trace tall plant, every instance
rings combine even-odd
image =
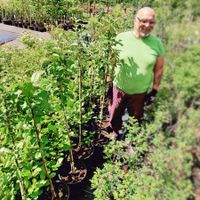
[[[73,74],[76,75],[76,70],[74,66],[74,62],[69,56],[70,51],[71,53],[71,49],[64,49],[57,44],[52,50],[52,51],[48,59],[43,63],[42,67],[45,71],[46,77],[52,81],[51,88],[51,95],[56,97],[60,105],[59,109],[63,117],[64,123],[64,130],[63,134],[67,134],[69,141],[70,148],[69,149],[68,148],[69,152],[71,167],[71,168],[74,173],[75,168],[74,167],[74,159],[72,151],[73,149],[73,145],[71,137],[73,134],[73,130],[71,126],[71,123],[73,126],[73,118],[72,114],[76,109],[77,108],[73,108],[74,100],[74,96],[73,92],[75,84],[73,76]]]
[[[2,149],[4,148],[4,153],[8,160],[9,160],[10,155],[11,157],[12,163],[14,164],[13,168],[17,172],[12,176],[17,178],[19,182],[19,186],[22,200],[26,200],[26,192],[22,169],[23,165],[23,160],[21,157],[22,152],[18,150],[23,150],[23,145],[20,149],[18,144],[24,140],[22,133],[20,133],[19,125],[20,121],[19,113],[17,112],[15,103],[13,103],[17,101],[17,96],[16,94],[11,92],[7,93],[4,87],[0,89],[1,93],[1,98],[0,96],[1,102],[0,109],[1,113],[0,118],[0,124],[2,136],[1,136],[4,141],[2,144]],[[0,160],[3,161],[3,158]],[[6,152],[5,150],[6,148],[7,150]],[[11,141],[11,143],[8,142]],[[4,165],[3,168],[5,167]]]
[[[118,61],[118,54],[116,50],[114,48],[117,43],[115,40],[115,37],[117,33],[117,28],[115,19],[111,16],[106,16],[101,19],[101,21],[98,21],[98,18],[93,18],[90,22],[90,28],[92,40],[90,48],[93,50],[95,49],[95,54],[90,53],[94,57],[95,63],[94,69],[96,72],[91,74],[95,75],[98,74],[98,76],[95,76],[93,82],[94,82],[93,91],[93,97],[94,93],[94,92],[98,90],[99,99],[99,107],[100,107],[98,119],[98,123],[100,126],[100,130],[103,119],[105,119],[105,115],[104,110],[106,105],[105,103],[106,99],[105,98],[107,89],[108,89],[107,81],[107,77],[109,76],[113,78],[113,75],[114,69]]]

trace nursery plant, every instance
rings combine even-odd
[[[76,163],[74,159],[73,151],[76,145],[80,145],[76,143],[77,131],[82,135],[82,108],[80,103],[81,101],[81,94],[80,69],[77,68],[71,54],[73,49],[76,47],[71,43],[75,41],[65,41],[65,44],[69,46],[63,48],[58,45],[53,48],[48,59],[43,63],[42,67],[44,70],[47,78],[51,80],[52,83],[50,92],[52,96],[55,96],[57,100],[60,104],[59,110],[61,111],[64,122],[64,127],[65,131],[62,133],[67,135],[69,139],[70,148],[69,149],[69,157],[71,168],[70,174],[65,178],[63,179],[74,182],[73,177],[76,176],[76,172],[78,172],[80,176],[76,181],[82,181],[80,179],[84,178],[86,174],[86,170],[81,171],[77,169]],[[79,81],[78,87],[79,89],[76,94],[76,86],[77,74],[79,69]],[[78,102],[75,101],[76,95],[80,98]],[[74,38],[74,34],[72,33],[71,37]],[[79,140],[81,136],[80,134]],[[72,176],[69,178],[68,176]]]
[[[106,109],[107,105],[106,100],[106,93],[109,86],[107,82],[107,76],[113,77],[114,68],[116,65],[118,57],[118,53],[114,48],[117,43],[116,43],[115,39],[117,26],[115,28],[116,22],[111,16],[102,17],[101,22],[98,17],[94,17],[90,19],[89,24],[89,31],[91,40],[89,47],[88,46],[89,52],[92,58],[90,73],[91,78],[90,79],[90,104],[95,106],[94,109],[96,117],[96,123],[98,127],[98,141],[101,135],[102,123],[106,118]],[[95,75],[98,74],[98,76]]]
[[[22,143],[22,147],[20,147],[19,143],[24,141],[23,141],[23,137],[20,128],[20,123],[22,123],[22,119],[19,123],[18,121],[20,117],[19,117],[18,113],[12,111],[16,109],[12,106],[14,106],[13,101],[15,97],[14,94],[5,94],[5,90],[2,86],[1,88],[1,113],[0,117],[1,131],[2,135],[1,136],[2,141],[1,154],[1,165],[5,163],[5,169],[4,167],[1,171],[2,175],[3,175],[4,170],[7,174],[7,179],[11,181],[17,179],[19,183],[19,185],[13,185],[13,189],[16,188],[20,188],[21,198],[21,199],[25,200],[26,198],[26,191],[23,176],[23,171],[21,170],[23,165],[22,153],[19,153],[24,147],[25,144]],[[1,185],[2,191],[5,186],[2,183],[4,183],[8,188],[8,182],[6,185],[6,182],[5,177],[2,176],[2,180]],[[12,175],[8,170],[12,169],[17,172]],[[13,198],[13,194],[10,194],[10,198]],[[6,191],[5,190],[4,193],[8,192],[8,191],[5,187]],[[4,198],[2,194],[1,195],[2,200]],[[2,157],[5,156],[4,158]]]
[[[17,184],[16,177],[18,177],[20,188],[22,199],[37,199],[41,193],[43,187],[49,185],[52,199],[61,198],[58,188],[55,188],[52,178],[54,178],[56,174],[55,172],[61,164],[63,159],[63,151],[70,148],[67,141],[62,142],[62,144],[59,144],[60,140],[62,141],[63,137],[60,132],[60,127],[55,122],[56,117],[50,116],[50,112],[52,113],[49,103],[48,92],[40,88],[35,86],[30,82],[25,82],[13,87],[13,90],[9,90],[9,95],[5,96],[1,99],[6,103],[0,108],[4,111],[1,120],[1,127],[5,132],[3,138],[5,142],[11,140],[12,142],[11,146],[3,143],[5,148],[11,148],[10,152],[14,152],[15,164],[17,167],[17,175],[12,176],[15,189],[13,195],[17,195]],[[9,171],[13,168],[13,164],[9,166],[7,163],[7,167],[3,165],[3,170],[9,169]],[[6,121],[5,126],[3,123],[4,118]],[[28,196],[25,196],[26,192]],[[21,152],[20,154],[16,152]],[[21,149],[21,151],[17,150]]]

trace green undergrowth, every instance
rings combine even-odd
[[[155,125],[150,125],[146,127],[146,131],[144,130],[136,135],[134,139],[133,148],[132,152],[126,152],[123,147],[122,149],[117,151],[112,151],[112,155],[109,160],[102,169],[98,169],[95,173],[95,175],[92,180],[92,186],[96,189],[94,193],[96,198],[94,199],[130,199],[135,200],[152,199],[187,199],[192,193],[193,187],[190,180],[192,163],[192,158],[191,149],[195,142],[195,129],[200,119],[199,112],[192,109],[188,109],[187,113],[179,119],[179,123],[177,123],[175,128],[176,136],[169,136],[169,132],[159,131]],[[105,150],[105,154],[111,154],[111,148],[107,147]],[[128,163],[128,172],[124,171],[123,165]],[[120,144],[115,144],[115,149],[120,148],[122,142],[117,142]],[[129,135],[135,133],[131,126]],[[149,143],[149,138],[151,138],[151,146]],[[126,138],[125,142],[130,141]]]
[[[22,37],[23,42],[25,46],[25,48],[20,48],[20,49],[10,45],[8,46],[1,46],[0,51],[0,83],[1,83],[8,86],[12,84],[14,82],[24,82],[27,80],[29,80],[32,75],[35,71],[40,69],[40,64],[41,66],[42,61],[47,54],[48,50],[48,45],[51,45],[50,44],[43,42],[33,36],[29,35],[31,34],[24,33]]]

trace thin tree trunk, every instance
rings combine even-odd
[[[103,111],[105,106],[105,102],[106,90],[106,82],[108,71],[108,66],[106,65],[104,77],[104,81],[103,85],[104,83],[104,88],[103,93],[101,97],[100,106],[100,113],[99,118],[100,120],[99,125],[100,123],[99,128],[99,136],[100,138],[101,127],[102,129],[101,125],[102,127],[103,115]]]
[[[94,81],[94,70],[93,65],[91,71],[92,71],[91,74],[90,79],[90,83],[89,96],[89,105],[92,106],[92,93]]]
[[[93,5],[93,16],[97,15],[96,14],[96,0],[94,0]]]
[[[79,146],[81,146],[82,140],[82,66],[80,62],[79,63],[79,117],[80,121],[79,124],[80,122],[79,127]]]
[[[74,159],[72,150],[69,151],[70,161],[71,171],[74,172],[75,172],[75,166],[74,168],[75,163],[74,165]],[[66,114],[65,113],[64,106],[62,102],[61,103],[61,104],[63,112],[64,118],[66,125],[66,129],[69,129],[69,126]],[[71,145],[71,141],[70,141],[70,145]],[[69,139],[70,140],[70,137]]]
[[[32,108],[31,109],[32,117],[34,125],[35,133],[36,133],[37,141],[41,155],[42,159],[42,161],[45,171],[46,175],[50,185],[51,195],[52,193],[52,199],[55,199],[56,197],[55,189],[49,174],[48,169],[46,164],[46,160],[44,155],[43,152],[40,139],[40,135],[39,137],[40,133],[39,128],[38,129],[37,124],[34,118],[35,114],[34,116],[34,112]]]
[[[26,192],[24,184],[21,173],[20,168],[20,166],[18,160],[19,155],[17,154],[15,150],[14,151],[15,163],[17,170],[17,171],[19,175],[19,181],[20,191],[22,199],[22,200],[26,200]],[[12,133],[11,134],[12,130],[9,118],[8,117],[8,112],[6,109],[6,118],[8,130],[10,136],[12,141],[13,147],[14,148],[16,148],[15,139]],[[6,106],[7,104],[5,99],[5,101],[5,108]]]

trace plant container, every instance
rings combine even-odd
[[[94,151],[94,145],[91,143],[87,144],[86,144],[79,146],[73,150],[73,154],[75,158],[75,159],[79,160],[83,160],[87,159],[93,155]]]
[[[54,183],[55,190],[56,196],[57,197],[53,199],[55,200],[69,200],[70,194],[70,190],[68,184],[66,182],[58,180],[57,179]],[[50,191],[45,188],[43,191],[42,196],[41,194],[39,198],[37,199],[39,200],[52,200],[52,196]]]
[[[58,176],[60,180],[65,182],[70,185],[73,184],[77,184],[84,180],[87,174],[87,169],[85,163],[82,161],[78,161],[78,160],[73,163],[75,164],[70,164],[70,169],[71,170],[66,169],[69,168],[68,166],[62,166],[62,170],[60,170],[60,174],[59,172]]]

